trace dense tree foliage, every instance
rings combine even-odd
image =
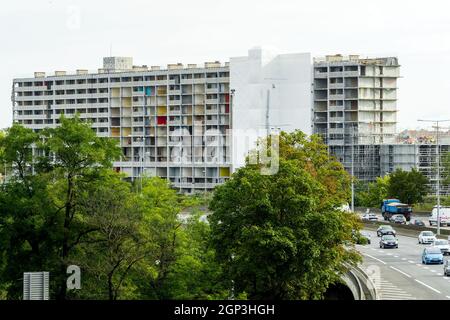
[[[217,188],[210,206],[214,213],[210,217],[212,233],[212,242],[216,250],[218,260],[222,264],[228,278],[233,280],[235,293],[247,293],[249,299],[319,299],[330,284],[339,281],[339,275],[346,270],[345,263],[351,264],[357,262],[359,257],[354,250],[344,247],[344,243],[350,243],[352,239],[352,231],[357,230],[359,226],[355,215],[337,210],[340,206],[348,201],[350,178],[340,163],[328,155],[326,147],[316,135],[309,139],[302,133],[298,131],[290,134],[282,133],[279,142],[279,171],[273,175],[261,175],[261,165],[249,164],[238,170],[228,182]]]
[[[177,217],[183,210],[189,214],[191,209],[200,203],[199,198],[180,196],[165,180],[158,178],[143,179],[143,189],[137,190],[121,176],[112,170],[112,161],[120,155],[120,149],[112,139],[98,138],[88,124],[76,117],[72,119],[61,118],[61,126],[36,133],[19,125],[15,125],[6,131],[6,135],[0,138],[1,161],[5,161],[13,168],[8,183],[0,185],[0,298],[20,299],[22,295],[22,273],[26,271],[49,271],[51,295],[52,299],[118,299],[209,298],[224,297],[224,288],[220,285],[222,277],[221,269],[214,260],[214,251],[206,245],[209,238],[209,228],[206,223],[189,219],[185,223]],[[82,290],[66,292],[66,267],[71,264],[80,265],[82,272]]]
[[[392,173],[383,177],[378,177],[375,182],[368,183],[366,186],[359,184],[356,197],[359,206],[368,207],[380,207],[383,199],[392,198],[396,198],[405,203],[413,205],[414,204],[422,203],[429,191],[429,180],[420,172],[414,168],[410,171],[405,171],[401,169],[397,169]]]
[[[139,188],[112,169],[112,162],[121,155],[116,140],[97,137],[89,125],[76,117],[69,119],[62,117],[60,127],[35,132],[15,124],[0,137],[0,161],[10,166],[8,181],[0,186],[0,298],[20,299],[22,295],[22,273],[28,271],[50,271],[50,297],[54,299],[234,299],[319,299],[330,283],[336,282],[349,265],[358,261],[358,256],[349,244],[353,241],[352,232],[360,227],[354,215],[336,209],[348,201],[350,178],[341,165],[328,155],[326,146],[315,136],[308,138],[302,133],[282,134],[279,143],[279,155],[272,153],[273,159],[279,160],[278,172],[273,175],[261,174],[261,165],[248,164],[237,172],[230,181],[218,188],[212,197],[179,195],[164,178],[144,178]],[[72,263],[81,267],[81,290],[66,291],[66,267]],[[205,210],[210,202],[213,213],[207,220]]]
[[[428,192],[428,185],[429,181],[424,175],[414,168],[410,171],[404,171],[400,169],[395,170],[394,172],[390,174],[390,181],[388,189],[388,196],[391,198],[397,198],[401,201],[408,204],[414,204],[418,203],[423,202],[424,198]]]
[[[389,189],[391,181],[390,177],[391,176],[387,175],[383,177],[378,177],[375,182],[368,183],[367,185],[359,184],[358,186],[358,190],[356,193],[356,198],[357,206],[368,207],[372,207],[376,208],[380,207],[383,200],[389,198]]]

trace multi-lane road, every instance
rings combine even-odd
[[[450,277],[443,276],[443,265],[423,265],[421,262],[421,255],[423,250],[426,245],[419,245],[417,237],[398,235],[399,249],[379,249],[379,239],[374,230],[364,230],[372,236],[372,240],[370,245],[357,245],[357,249],[362,253],[363,257],[362,267],[373,281],[379,292],[379,299],[384,300],[450,300]],[[444,259],[450,259],[450,256],[444,256]]]

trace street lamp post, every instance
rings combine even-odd
[[[424,120],[420,119],[417,121],[424,122],[431,122],[436,124],[435,129],[436,127],[436,151],[437,171],[436,184],[437,184],[436,188],[437,202],[437,235],[440,235],[440,155],[439,134],[439,123],[444,122],[449,122],[450,120]]]

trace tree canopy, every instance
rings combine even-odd
[[[250,299],[319,299],[330,284],[339,281],[340,274],[346,270],[345,263],[353,264],[360,258],[353,249],[345,248],[344,244],[352,241],[352,231],[359,228],[356,216],[350,213],[345,213],[336,209],[348,201],[350,178],[340,163],[328,155],[327,149],[318,136],[313,136],[309,139],[300,130],[289,134],[282,132],[279,141],[279,171],[273,175],[261,175],[261,165],[248,163],[236,172],[229,181],[217,188],[210,206],[213,213],[209,218],[212,232],[212,243],[215,248],[217,257],[229,278],[233,280],[235,293],[246,293]]]

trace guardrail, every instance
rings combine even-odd
[[[379,227],[380,225],[384,225],[389,224],[393,226],[395,230],[402,231],[409,233],[415,232],[416,235],[422,231],[432,231],[434,234],[436,230],[435,228],[426,227],[426,226],[422,227],[413,225],[408,225],[391,223],[387,221],[381,221],[383,222],[375,221],[363,221],[363,224],[367,227],[369,227],[375,229]],[[450,234],[450,230],[448,229],[442,229],[441,227],[440,232],[440,237],[443,238],[447,239]]]
[[[359,267],[352,267],[342,278],[345,283],[352,293],[355,300],[378,300],[378,293],[376,288],[374,284],[366,273]]]

